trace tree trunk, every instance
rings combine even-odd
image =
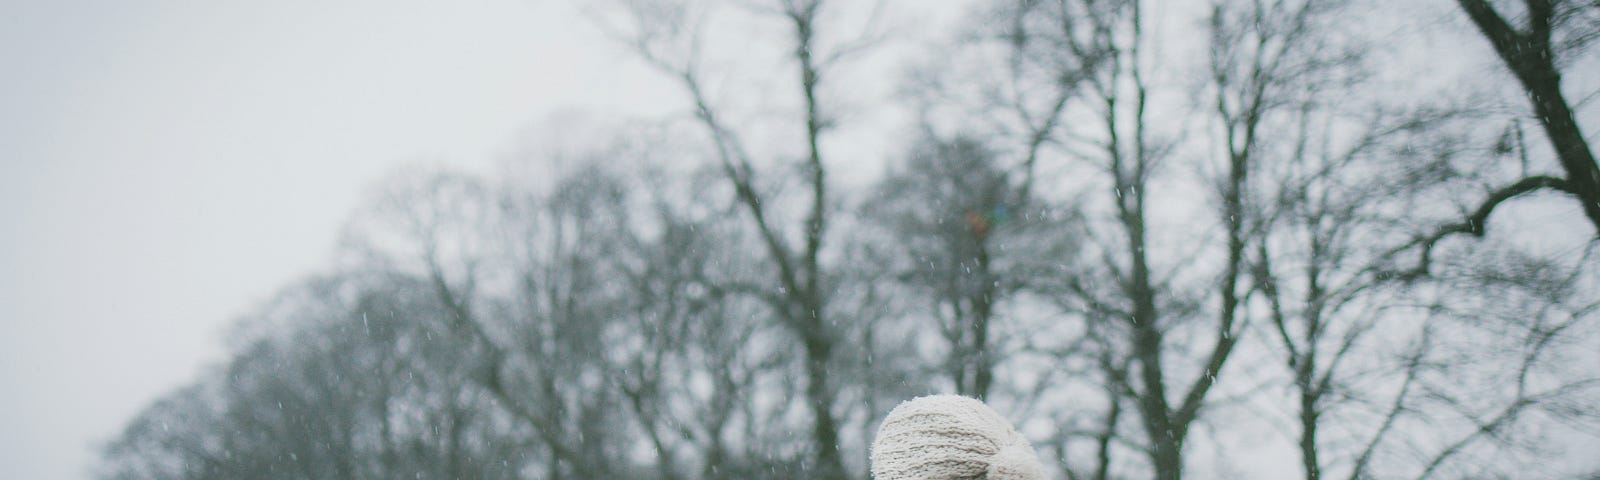
[[[1585,214],[1600,234],[1600,169],[1560,88],[1560,73],[1554,65],[1555,56],[1550,43],[1553,6],[1549,0],[1526,0],[1529,27],[1527,32],[1516,30],[1484,0],[1458,0],[1459,4],[1491,44],[1500,58],[1519,81],[1532,101],[1535,112],[1567,174],[1565,190],[1579,199]]]
[[[1585,214],[1600,234],[1600,169],[1571,111],[1560,90],[1558,74],[1551,68],[1530,79],[1524,79],[1523,84],[1533,101],[1536,113],[1547,135],[1551,140],[1560,161],[1567,173],[1568,185],[1571,193],[1580,199]]]
[[[837,423],[831,410],[833,403],[827,367],[833,345],[828,339],[820,337],[819,332],[806,335],[805,345],[807,377],[806,396],[814,413],[812,439],[817,449],[815,471],[809,478],[842,480],[847,478],[839,450]]]
[[[978,255],[978,267],[983,283],[977,295],[973,300],[974,310],[972,329],[973,329],[974,377],[970,394],[980,399],[985,399],[993,380],[993,357],[988,340],[995,293],[994,279],[990,273],[990,256],[985,245],[980,245]]]
[[[1320,480],[1320,465],[1318,455],[1317,437],[1320,413],[1316,405],[1320,392],[1314,390],[1312,360],[1308,357],[1298,369],[1296,374],[1300,392],[1299,418],[1302,430],[1299,443],[1306,480]]]

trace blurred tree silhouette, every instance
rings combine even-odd
[[[238,322],[232,359],[139,413],[102,451],[101,478],[658,478],[864,478],[875,423],[900,399],[939,390],[982,397],[1009,414],[1067,479],[1252,477],[1298,467],[1306,479],[1558,477],[1593,473],[1587,448],[1600,441],[1600,362],[1600,262],[1588,224],[1574,236],[1569,212],[1526,214],[1538,189],[1562,192],[1596,225],[1592,156],[1577,124],[1585,104],[1566,102],[1560,72],[1593,66],[1581,53],[1599,30],[1593,5],[1576,2],[1456,2],[1514,74],[1553,146],[1548,152],[1524,140],[1516,113],[1392,94],[1378,77],[1414,73],[1383,54],[1394,45],[1366,25],[1384,13],[1373,4],[1344,0],[1218,0],[1205,4],[1140,0],[982,0],[937,44],[884,43],[896,4],[812,0],[620,0],[586,5],[595,24],[682,89],[683,116],[605,126],[605,135],[555,156],[511,159],[496,176],[412,168],[383,179],[346,226],[343,256],[327,273],[297,282]],[[890,59],[910,63],[897,96],[880,102],[855,96]],[[1388,20],[1419,31],[1459,28],[1407,17]],[[887,152],[872,153],[867,140],[888,140]],[[1445,241],[1459,232],[1483,238],[1470,242]]]
[[[1071,210],[1028,197],[1024,181],[1004,170],[994,153],[973,139],[961,138],[945,141],[931,138],[914,147],[908,161],[886,174],[863,214],[869,223],[882,225],[899,254],[887,267],[910,291],[909,295],[931,303],[920,309],[938,320],[938,330],[949,351],[940,368],[953,384],[955,393],[982,398],[987,396],[994,381],[996,364],[1002,362],[1001,343],[991,339],[1011,297],[1061,273],[1055,265],[1043,260],[1071,256],[1076,239],[1065,225],[1071,223]]]

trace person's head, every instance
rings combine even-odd
[[[947,480],[970,479],[995,480],[1045,480],[1045,471],[1030,443],[1004,418],[981,401],[956,395],[937,395],[917,398],[901,404],[891,411],[879,428],[871,450],[871,470],[874,480]]]

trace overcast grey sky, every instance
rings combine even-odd
[[[631,114],[677,106],[672,87],[598,36],[565,0],[288,0],[223,2],[195,0],[0,0],[0,393],[0,479],[87,479],[97,446],[155,397],[194,379],[205,365],[224,360],[224,333],[232,320],[295,279],[329,267],[340,228],[370,184],[391,169],[420,161],[483,170],[521,145],[528,132],[556,112],[576,110]],[[1482,55],[1461,60],[1473,68],[1493,65],[1493,57]],[[1575,206],[1559,205],[1555,214],[1575,216]]]
[[[96,448],[151,399],[193,379],[205,365],[224,360],[223,332],[233,319],[295,279],[328,266],[340,228],[367,186],[395,167],[418,160],[483,170],[520,143],[526,131],[562,109],[626,114],[671,107],[676,91],[597,35],[565,0],[388,0],[229,2],[162,0],[64,0],[6,4],[0,12],[0,178],[0,351],[0,458],[0,478],[86,479]],[[927,22],[909,22],[917,33],[938,34]],[[960,2],[920,0],[921,10]]]
[[[405,162],[427,161],[481,169],[515,146],[518,133],[562,108],[621,110],[654,103],[661,90],[582,24],[564,2],[525,0],[388,0],[255,2],[76,0],[23,2],[0,0],[0,206],[0,391],[0,478],[55,479],[87,478],[95,447],[156,396],[194,378],[205,364],[223,359],[223,334],[231,320],[291,281],[327,266],[341,225],[370,183]]]

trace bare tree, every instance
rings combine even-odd
[[[1587,44],[1597,31],[1593,22],[1596,6],[1589,2],[1554,0],[1526,0],[1521,2],[1526,24],[1518,28],[1507,21],[1488,0],[1457,0],[1462,9],[1471,19],[1530,97],[1535,115],[1544,130],[1565,173],[1565,177],[1529,176],[1490,195],[1476,213],[1460,226],[1442,228],[1436,236],[1465,232],[1481,237],[1488,214],[1501,202],[1538,189],[1555,189],[1577,198],[1590,221],[1600,232],[1600,168],[1568,102],[1562,92],[1560,62],[1562,57]]]
[[[607,457],[618,446],[607,441],[613,423],[622,421],[610,391],[586,379],[607,370],[599,353],[599,336],[617,293],[600,287],[603,279],[597,265],[586,260],[608,246],[606,231],[617,218],[609,212],[619,193],[601,177],[590,183],[573,182],[557,186],[548,202],[545,197],[521,191],[498,202],[494,191],[477,179],[464,175],[443,174],[402,177],[379,199],[374,212],[352,228],[352,245],[371,259],[368,268],[398,276],[425,279],[452,335],[467,342],[469,368],[460,372],[497,400],[501,407],[529,426],[548,455],[547,474],[553,478],[600,475],[623,467]],[[495,269],[483,267],[493,257]]]
[[[922,183],[927,190],[908,199],[885,200],[885,204],[907,203],[915,214],[893,222],[917,268],[909,271],[945,291],[912,290],[939,304],[961,299],[947,287],[965,285],[989,302],[967,302],[988,308],[960,310],[959,301],[939,310],[947,317],[944,329],[953,354],[942,363],[954,379],[992,369],[1010,360],[1016,364],[998,369],[1015,375],[980,391],[1011,402],[1027,415],[1053,418],[1059,432],[1036,441],[1056,447],[1063,471],[1071,478],[1110,478],[1113,449],[1128,445],[1118,429],[1122,406],[1121,391],[1106,390],[1105,369],[1083,369],[1083,365],[1127,365],[1120,359],[1102,363],[1084,334],[1095,331],[1083,321],[1121,315],[1079,300],[1088,276],[1079,266],[1088,239],[1079,210],[1086,181],[1061,158],[1094,158],[1104,152],[1104,145],[1083,129],[1083,111],[1095,108],[1094,79],[1113,66],[1114,47],[1099,27],[1127,2],[1007,0],[976,3],[954,44],[937,48],[935,56],[912,73],[910,88],[924,133],[905,172],[891,172],[884,185]],[[996,307],[1006,307],[1005,322],[1024,334],[1008,339],[987,335],[981,348],[959,346],[977,337],[973,328],[993,328]],[[985,159],[959,160],[970,142]],[[1076,401],[1103,392],[1116,393],[1104,403]],[[1055,365],[1054,370],[1034,371],[1035,360]],[[990,200],[979,197],[985,191],[1004,193]],[[1080,456],[1082,442],[1095,451]],[[979,365],[972,358],[989,359]]]
[[[1019,163],[1024,191],[1101,189],[1107,196],[1086,202],[1085,220],[1072,223],[1086,243],[1080,251],[1055,261],[1076,265],[1073,271],[1057,271],[1056,291],[1069,311],[1083,315],[1085,339],[1096,343],[1100,355],[1090,355],[1116,396],[1106,407],[1117,412],[1125,399],[1132,406],[1145,443],[1136,447],[1147,455],[1159,479],[1181,478],[1183,442],[1243,329],[1238,321],[1244,249],[1248,238],[1241,216],[1218,212],[1229,240],[1221,247],[1225,268],[1214,277],[1216,316],[1209,318],[1198,311],[1203,294],[1197,291],[1174,291],[1182,275],[1204,275],[1185,268],[1201,248],[1186,252],[1164,251],[1165,245],[1152,245],[1149,206],[1173,191],[1149,187],[1156,172],[1172,159],[1173,140],[1160,138],[1150,120],[1149,69],[1153,64],[1140,0],[995,2],[995,8],[1007,22],[1000,51],[1010,64],[997,86],[982,90],[979,119],[1001,117],[997,131],[1020,132]],[[1172,357],[1191,350],[1190,342],[1168,340],[1169,332],[1210,322],[1209,351],[1200,355],[1200,369],[1168,368]],[[1047,155],[1065,158],[1060,164],[1080,167],[1068,182],[1057,184],[1034,183],[1039,159]],[[1114,441],[1121,438],[1114,420],[1088,436],[1100,441],[1098,474],[1108,474]],[[1236,188],[1219,192],[1224,205],[1235,206],[1243,194]],[[1169,258],[1177,260],[1169,273],[1155,263]],[[934,89],[939,99],[950,96],[947,89]],[[1235,162],[1234,170],[1241,174],[1246,165]]]
[[[227,478],[367,478],[426,474],[435,477],[509,478],[516,475],[515,432],[500,429],[491,404],[476,399],[472,386],[449,372],[464,365],[451,346],[429,341],[431,332],[433,315],[416,283],[375,284],[353,277],[316,278],[293,287],[248,320],[252,323],[272,325],[267,334],[248,340],[226,367],[207,375],[201,382],[152,407],[145,415],[151,422],[136,422],[107,452],[114,469],[110,478],[220,479]]]
[[[226,365],[147,408],[104,450],[105,478],[140,478],[862,478],[875,421],[896,400],[943,387],[996,402],[1074,480],[1149,476],[1170,480],[1212,468],[1225,476],[1258,425],[1296,445],[1306,479],[1586,473],[1551,461],[1559,445],[1600,439],[1600,383],[1589,370],[1600,309],[1595,245],[1519,245],[1513,235],[1484,235],[1488,219],[1555,222],[1506,214],[1508,202],[1538,190],[1576,197],[1597,226],[1595,163],[1559,81],[1577,52],[1600,34],[1600,8],[1571,0],[1458,0],[1530,97],[1564,175],[1506,166],[1537,160],[1516,122],[1497,141],[1479,109],[1432,107],[1361,81],[1376,63],[1357,3],[1338,0],[1217,0],[1204,4],[1134,0],[986,0],[974,5],[953,44],[926,49],[897,106],[914,113],[902,157],[877,179],[839,120],[850,113],[858,54],[875,50],[879,2],[828,0],[614,0],[589,6],[597,24],[679,87],[690,114],[587,140],[577,155],[506,166],[528,178],[414,170],[385,179],[368,207],[353,216],[337,273],[301,282],[239,323],[242,340]],[[1458,233],[1487,237],[1469,246],[1442,241]]]
[[[104,447],[100,477],[117,480],[129,480],[162,478],[185,479],[223,478],[229,472],[226,468],[227,454],[209,442],[218,432],[212,429],[217,423],[215,383],[208,382],[177,390],[158,399],[128,422],[119,436]]]
[[[829,371],[841,336],[829,304],[828,275],[822,257],[831,215],[828,169],[822,148],[823,138],[833,125],[822,102],[822,85],[841,61],[871,43],[864,37],[828,48],[819,37],[821,15],[835,4],[822,0],[778,0],[753,3],[747,6],[780,19],[789,30],[789,59],[798,75],[797,87],[803,136],[800,141],[800,167],[806,191],[798,241],[778,224],[772,212],[779,199],[764,187],[751,152],[738,130],[731,126],[709,97],[701,62],[701,32],[688,5],[669,2],[632,1],[621,4],[628,16],[626,28],[601,22],[653,66],[675,79],[692,101],[696,118],[710,137],[719,166],[760,239],[774,273],[773,285],[758,287],[758,297],[768,304],[774,316],[799,340],[803,348],[806,380],[805,398],[812,415],[811,442],[811,475],[820,478],[847,478],[840,451],[840,426],[834,410],[836,389]],[[684,51],[670,52],[672,45],[684,45]]]
[[[1268,322],[1286,357],[1297,398],[1300,457],[1306,479],[1320,479],[1324,470],[1319,448],[1319,430],[1337,373],[1379,317],[1359,308],[1373,291],[1359,263],[1366,244],[1384,237],[1378,212],[1387,207],[1383,200],[1422,186],[1384,181],[1382,164],[1373,161],[1379,143],[1392,134],[1419,127],[1420,121],[1388,126],[1382,112],[1369,121],[1374,126],[1345,145],[1330,132],[1342,114],[1324,98],[1352,98],[1352,80],[1360,76],[1360,46],[1332,43],[1329,19],[1342,15],[1340,2],[1309,0],[1294,2],[1214,2],[1210,20],[1209,71],[1215,98],[1211,104],[1227,160],[1226,178],[1221,191],[1228,228],[1229,277],[1238,278],[1238,267],[1249,269],[1249,289],[1265,302]],[[1224,305],[1240,303],[1225,293],[1236,287],[1225,287]]]
[[[1562,63],[1592,43],[1600,29],[1600,11],[1592,3],[1557,0],[1527,0],[1520,3],[1526,26],[1517,27],[1488,0],[1458,0],[1458,5],[1483,35],[1530,99],[1537,120],[1543,129],[1564,174],[1559,176],[1531,172],[1525,143],[1520,126],[1509,129],[1498,148],[1508,153],[1515,141],[1523,167],[1520,178],[1492,189],[1458,221],[1443,224],[1395,249],[1394,254],[1415,250],[1419,260],[1413,267],[1388,273],[1403,278],[1414,278],[1428,274],[1435,246],[1445,238],[1460,234],[1482,237],[1486,235],[1490,217],[1499,206],[1511,200],[1542,190],[1553,190],[1576,197],[1590,223],[1600,228],[1600,169],[1576,119],[1572,106],[1562,93],[1561,76]]]
[[[1073,238],[1065,228],[1055,227],[1065,221],[1065,213],[1044,207],[1042,202],[1025,197],[1025,175],[1009,175],[989,148],[971,138],[944,140],[930,138],[914,148],[906,164],[886,175],[865,215],[889,229],[899,252],[893,276],[912,289],[911,294],[926,299],[931,305],[918,309],[937,319],[940,333],[950,350],[942,366],[958,393],[982,398],[988,395],[995,380],[995,367],[1005,360],[998,339],[992,339],[995,324],[1002,318],[1010,298],[1040,278],[1058,273],[1053,268],[1041,269],[1040,262],[1068,255],[1073,249]]]
[[[728,212],[708,207],[705,214],[690,213],[696,206],[709,207],[705,198],[681,198],[669,192],[679,182],[665,181],[659,172],[632,178],[616,177],[636,191],[651,192],[644,214],[617,228],[622,248],[597,261],[613,265],[629,294],[624,301],[629,328],[617,328],[606,333],[613,381],[658,456],[657,471],[661,478],[742,478],[763,470],[759,446],[752,437],[742,444],[733,441],[736,427],[776,423],[776,417],[741,404],[755,396],[754,385],[765,378],[783,374],[776,366],[779,352],[765,351],[755,343],[771,328],[754,319],[761,306],[726,284],[743,282],[743,267],[751,262],[737,245],[745,241]]]
[[[1115,355],[1131,358],[1128,368],[1112,370],[1109,379],[1119,392],[1133,401],[1148,445],[1146,450],[1158,479],[1178,479],[1183,474],[1183,444],[1244,329],[1240,317],[1245,248],[1251,237],[1241,211],[1244,198],[1243,179],[1249,168],[1249,156],[1231,156],[1222,173],[1219,216],[1224,232],[1221,269],[1208,286],[1214,291],[1215,316],[1204,315],[1186,296],[1199,292],[1172,292],[1175,278],[1162,276],[1152,263],[1151,225],[1148,208],[1161,192],[1150,183],[1159,166],[1169,158],[1171,144],[1155,138],[1149,118],[1149,89],[1142,1],[1129,1],[1097,6],[1080,27],[1093,32],[1092,43],[1108,53],[1107,66],[1090,80],[1100,134],[1094,139],[1100,150],[1096,166],[1110,181],[1111,223],[1120,235],[1120,245],[1102,245],[1104,278],[1114,289],[1097,290],[1080,283],[1074,293],[1085,303],[1099,305],[1116,314],[1100,319],[1096,328],[1116,331],[1106,336]],[[1211,326],[1201,330],[1209,347],[1200,347],[1199,370],[1189,375],[1168,366],[1168,356],[1191,347],[1168,339],[1171,330],[1200,320]],[[1092,230],[1086,237],[1098,238]]]
[[[1416,460],[1424,477],[1452,465],[1479,472],[1496,462],[1459,462],[1464,446],[1530,427],[1538,419],[1521,415],[1546,402],[1564,404],[1585,397],[1583,378],[1565,380],[1573,387],[1542,390],[1520,388],[1503,401],[1500,413],[1489,415],[1482,399],[1506,397],[1502,383],[1474,384],[1477,378],[1515,375],[1566,354],[1544,349],[1538,343],[1573,341],[1543,339],[1540,335],[1573,335],[1567,327],[1530,333],[1509,327],[1531,320],[1508,318],[1530,314],[1537,325],[1559,323],[1549,316],[1584,315],[1584,295],[1570,296],[1562,287],[1589,259],[1543,259],[1543,273],[1490,260],[1505,246],[1485,243],[1470,251],[1450,251],[1427,279],[1386,276],[1391,245],[1408,243],[1412,224],[1435,221],[1408,207],[1418,194],[1473,192],[1449,178],[1411,172],[1412,166],[1391,160],[1415,148],[1414,140],[1433,136],[1453,122],[1449,115],[1421,114],[1382,120],[1383,112],[1341,120],[1336,110],[1315,113],[1328,106],[1301,105],[1290,124],[1297,128],[1273,154],[1289,153],[1287,160],[1263,171],[1270,183],[1263,225],[1266,235],[1251,258],[1252,279],[1264,310],[1263,339],[1272,339],[1290,369],[1302,465],[1308,478],[1343,476],[1353,479],[1401,475],[1401,464]],[[1328,134],[1342,120],[1367,125],[1354,136],[1340,141]],[[1473,431],[1445,441],[1418,432],[1457,430],[1467,424]],[[1486,301],[1514,305],[1492,309],[1504,317],[1489,319],[1474,309]],[[1507,355],[1489,364],[1472,359],[1520,348],[1533,353],[1526,356]],[[1497,286],[1463,278],[1462,268],[1472,271],[1466,278],[1498,278]],[[1354,442],[1325,441],[1324,429]],[[1440,413],[1456,411],[1470,403],[1472,412],[1453,417]],[[1547,293],[1524,296],[1512,293],[1526,289]]]
[[[1423,378],[1412,414],[1431,425],[1451,425],[1442,442],[1408,450],[1416,462],[1407,475],[1422,479],[1496,471],[1508,476],[1546,472],[1557,475],[1574,475],[1576,466],[1548,461],[1558,450],[1546,446],[1563,438],[1594,438],[1600,435],[1600,411],[1594,402],[1600,395],[1600,379],[1592,370],[1568,368],[1593,356],[1592,348],[1578,346],[1593,339],[1600,300],[1594,293],[1597,248],[1592,242],[1575,255],[1549,255],[1526,252],[1513,245],[1490,250],[1479,248],[1470,255],[1440,266],[1439,276],[1443,285],[1437,310],[1453,333],[1438,360],[1437,375]],[[1462,294],[1459,290],[1496,292],[1493,297]]]

